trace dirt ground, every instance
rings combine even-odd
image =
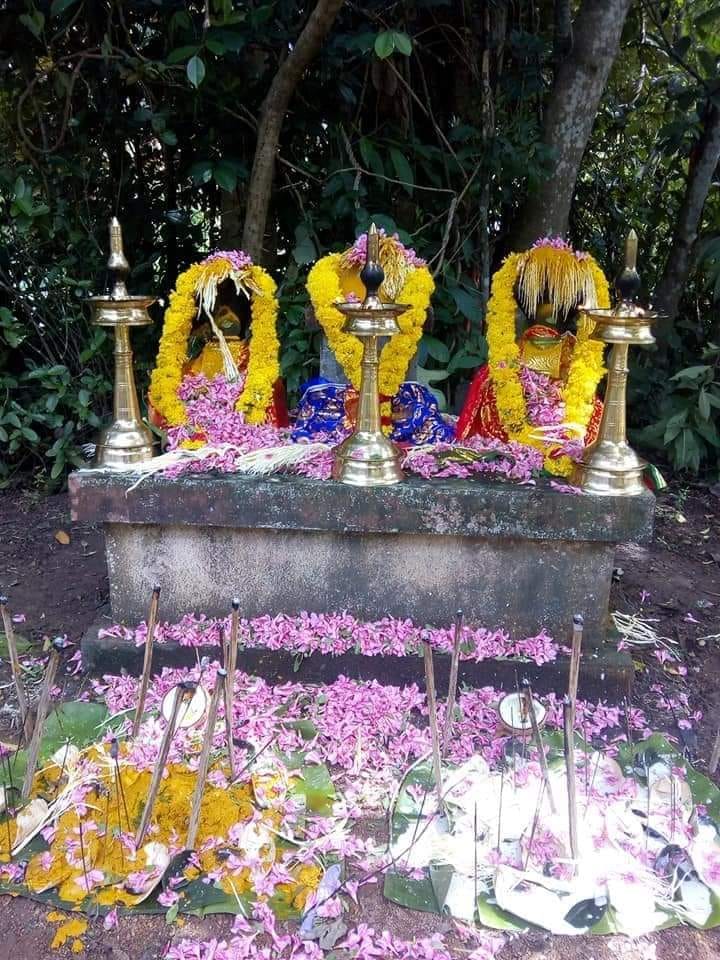
[[[720,633],[720,488],[674,487],[659,500],[655,539],[649,548],[625,545],[618,550],[613,609],[655,619],[658,633],[679,642],[688,670],[685,679],[664,668],[649,652],[633,652],[637,669],[632,701],[647,709],[649,687],[657,683],[689,692],[693,709],[701,709],[706,719],[685,737],[685,746],[698,767],[705,771],[714,736],[720,722],[720,640],[702,640]],[[107,581],[101,532],[90,526],[70,522],[66,495],[46,497],[25,491],[0,493],[0,592],[9,595],[13,612],[26,614],[26,622],[16,628],[34,642],[63,633],[76,643],[107,602]],[[571,939],[534,934],[515,938],[504,947],[498,960],[537,957],[560,960],[702,960],[720,957],[720,932],[702,932],[684,928],[666,931],[636,943],[620,937]],[[84,939],[86,960],[155,960],[169,941],[183,937],[228,937],[232,918],[222,916],[187,920],[183,926],[167,926],[163,918],[122,918],[118,930],[107,933],[99,921],[93,921]],[[27,900],[0,897],[0,960],[41,960],[72,955],[67,947],[51,952],[52,927],[46,919],[48,908]],[[406,911],[386,903],[373,885],[361,888],[360,905],[348,916],[349,924],[361,922],[409,938],[450,931],[450,923],[442,918]],[[654,728],[678,734],[677,716],[659,713],[650,716]],[[8,694],[7,663],[0,664],[0,707]],[[65,697],[71,700],[78,688],[78,680],[65,679]],[[8,738],[7,715],[0,709],[0,739]],[[457,947],[457,957],[466,956],[470,949],[449,938]]]

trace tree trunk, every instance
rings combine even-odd
[[[262,258],[262,251],[270,203],[276,156],[282,125],[291,98],[307,66],[317,55],[341,8],[343,0],[318,0],[297,41],[279,67],[261,107],[253,166],[249,183],[243,237],[243,249],[258,263]]]
[[[596,114],[612,65],[618,52],[622,30],[632,0],[584,0],[572,28],[573,51],[560,63],[546,109],[543,126],[543,142],[555,152],[556,159],[553,172],[527,200],[516,216],[511,236],[512,249],[524,249],[542,235],[562,235],[567,231],[569,214],[580,164],[589,139]]]
[[[664,316],[658,323],[658,337],[662,349],[667,350],[667,338],[678,312],[684,286],[687,280],[704,207],[714,174],[720,161],[720,108],[711,105],[706,114],[702,133],[690,162],[686,189],[673,232],[673,239],[661,278],[656,288],[652,305]]]

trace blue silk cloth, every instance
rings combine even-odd
[[[304,385],[291,436],[293,440],[320,440],[333,444],[341,442],[352,431],[354,412],[357,401],[357,393],[350,385],[330,382],[320,378],[315,378]],[[392,420],[391,440],[406,445],[415,445],[452,441],[454,437],[454,425],[452,420],[439,411],[437,401],[429,389],[417,382],[404,382],[391,402]]]

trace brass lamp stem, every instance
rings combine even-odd
[[[129,328],[125,326],[117,326],[115,333],[114,358],[115,366],[114,400],[113,404],[114,420],[119,421],[137,421],[141,420],[140,408],[133,373],[133,354],[130,339]]]
[[[599,434],[618,443],[626,442],[626,398],[628,369],[628,353],[629,345],[625,343],[617,343],[612,346],[609,357],[606,390],[601,425],[599,429]]]
[[[361,380],[363,388],[360,394],[358,409],[357,427],[359,432],[376,433],[381,430],[381,419],[378,380],[379,359],[378,344],[378,338],[374,336],[364,338],[361,364]]]

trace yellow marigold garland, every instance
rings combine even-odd
[[[342,330],[346,318],[334,306],[335,302],[344,300],[343,279],[353,280],[342,264],[343,254],[335,253],[324,257],[317,261],[308,275],[307,288],[318,322],[326,335],[329,345],[351,384],[357,389],[360,385],[360,365],[363,347],[358,339]],[[400,333],[391,338],[381,354],[379,374],[379,389],[382,394],[393,396],[402,384],[421,337],[427,310],[434,287],[432,276],[426,267],[415,267],[409,270],[397,297],[397,302],[409,304],[409,309],[398,318]]]
[[[520,365],[520,349],[516,340],[516,304],[515,289],[519,269],[526,255],[512,253],[493,277],[487,312],[488,365],[495,395],[498,416],[510,440],[530,445],[545,452],[545,469],[559,476],[569,476],[574,465],[568,456],[552,457],[555,447],[549,447],[528,420],[525,399],[519,375]],[[580,323],[567,380],[562,392],[565,409],[565,422],[579,426],[584,434],[592,414],[594,399],[599,383],[606,371],[603,362],[604,343],[590,339],[592,324]],[[588,257],[588,266],[594,282],[597,304],[602,309],[610,306],[608,282],[594,258]]]
[[[183,368],[187,358],[187,347],[194,319],[198,311],[197,292],[211,281],[221,283],[231,275],[232,265],[223,258],[192,265],[178,276],[175,289],[170,295],[169,304],[164,316],[163,329],[155,368],[151,377],[149,396],[151,404],[170,426],[182,425],[186,419],[185,406],[176,394],[183,380]],[[251,264],[243,276],[250,293],[251,309],[250,354],[244,388],[237,405],[249,423],[262,423],[272,399],[274,385],[280,374],[277,328],[278,307],[275,282],[263,268]]]

